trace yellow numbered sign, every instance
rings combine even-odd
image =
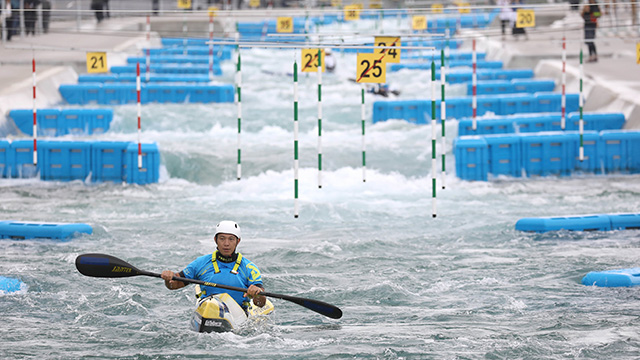
[[[384,56],[384,61],[388,63],[400,63],[401,49],[401,41],[400,37],[389,37],[375,36],[375,46],[397,46],[397,48],[390,49],[386,48],[380,48],[374,49],[374,53]]]
[[[107,64],[107,59],[106,52],[87,52],[87,73],[103,73],[108,71]]]
[[[356,83],[386,83],[386,64],[383,57],[379,54],[368,53],[360,54],[357,55],[357,66]]]
[[[438,3],[431,5],[431,12],[434,13],[443,13],[443,5]]]
[[[369,8],[372,9],[381,9],[382,7],[382,0],[370,0],[369,3]]]
[[[338,7],[342,6],[342,1],[340,0],[331,0],[331,6],[334,7]]]
[[[301,72],[317,72],[318,64],[318,49],[316,48],[314,49],[302,49],[301,51],[302,59],[301,63],[302,65]],[[323,49],[321,52],[321,65],[322,63],[321,71],[324,72],[325,70],[325,53]]]
[[[459,13],[470,13],[470,4],[466,2],[461,2],[460,4],[459,2],[459,7],[458,9]]]
[[[293,31],[293,18],[291,17],[278,17],[277,20],[276,27],[276,31],[279,33],[292,33]]]
[[[354,21],[359,20],[360,16],[360,10],[358,6],[359,5],[350,5],[344,7],[344,20],[349,21]]]
[[[637,64],[640,64],[640,42],[638,42],[636,46],[636,52]]]
[[[208,14],[210,17],[214,17],[216,16],[216,12],[219,10],[218,7],[214,6],[208,8]]]
[[[426,30],[427,28],[427,23],[426,16],[413,16],[412,19],[412,29],[415,30]]]
[[[535,25],[535,15],[534,10],[518,9],[517,11],[516,26],[517,28],[534,27]]]
[[[180,9],[190,9],[192,5],[191,0],[178,0],[177,3],[177,7]]]
[[[249,6],[253,8],[257,8],[260,7],[260,0],[250,0],[249,2]]]

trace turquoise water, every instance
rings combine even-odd
[[[601,213],[640,212],[640,175],[552,177],[520,179],[502,178],[489,182],[465,182],[456,180],[451,145],[457,122],[447,123],[447,190],[437,192],[437,218],[431,218],[431,128],[395,121],[371,125],[372,95],[367,95],[367,182],[362,182],[359,86],[344,80],[355,70],[355,56],[338,55],[339,74],[324,76],[323,171],[321,190],[317,185],[317,133],[316,74],[300,76],[300,217],[293,219],[293,89],[291,76],[266,74],[263,70],[285,72],[292,70],[293,51],[245,50],[243,55],[243,177],[236,181],[236,107],[232,104],[143,105],[142,141],[159,143],[163,164],[160,183],[149,186],[46,182],[35,180],[0,180],[0,217],[25,221],[84,222],[93,226],[94,234],[62,243],[47,241],[0,241],[0,275],[22,279],[29,287],[20,293],[0,296],[0,357],[63,359],[90,358],[145,359],[215,358],[294,359],[634,359],[640,356],[638,289],[584,287],[579,281],[590,270],[637,267],[640,231],[520,233],[513,226],[522,217]],[[268,291],[321,300],[341,307],[345,317],[334,321],[294,304],[274,298],[276,311],[267,324],[251,324],[235,333],[199,334],[190,331],[188,322],[195,303],[192,286],[171,293],[159,279],[148,277],[109,279],[83,277],[73,266],[79,253],[109,253],[147,271],[180,270],[195,257],[213,251],[212,231],[219,220],[233,219],[242,225],[244,237],[238,249],[261,268]],[[430,98],[428,74],[409,71],[389,74],[389,84],[402,90],[401,99]],[[118,106],[111,132],[97,139],[136,140],[136,106]],[[221,82],[232,82],[234,64],[226,62]]]

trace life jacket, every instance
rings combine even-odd
[[[229,272],[235,275],[239,274],[238,273],[238,270],[241,264],[242,258],[243,258],[241,253],[237,253],[237,258],[233,267]],[[220,273],[220,269],[218,264],[217,261],[217,251],[218,253],[217,249],[216,251],[212,253],[212,265],[214,269],[214,274]],[[199,298],[206,294],[206,289],[205,291],[204,289],[199,292],[196,293],[196,297]]]

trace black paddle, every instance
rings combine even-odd
[[[75,262],[77,270],[85,276],[110,278],[140,276],[139,275],[162,278],[160,274],[137,269],[136,267],[118,258],[105,254],[82,254],[77,257]],[[338,319],[342,317],[342,312],[338,307],[321,301],[280,294],[265,292],[260,293],[265,296],[282,299],[292,302],[323,315],[334,319]],[[173,277],[173,280],[213,287],[246,293],[247,289],[237,287],[178,277]]]

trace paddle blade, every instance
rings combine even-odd
[[[112,256],[104,254],[82,254],[77,257],[75,263],[77,268],[80,273],[86,276],[97,277],[115,278],[118,277],[128,277],[140,275],[144,275],[142,272],[130,264],[122,260]]]
[[[279,294],[267,293],[263,294],[267,296],[274,297],[293,302],[308,309],[333,319],[340,319],[343,315],[341,310],[337,307],[333,305],[317,300],[305,298],[301,298],[297,297]]]

